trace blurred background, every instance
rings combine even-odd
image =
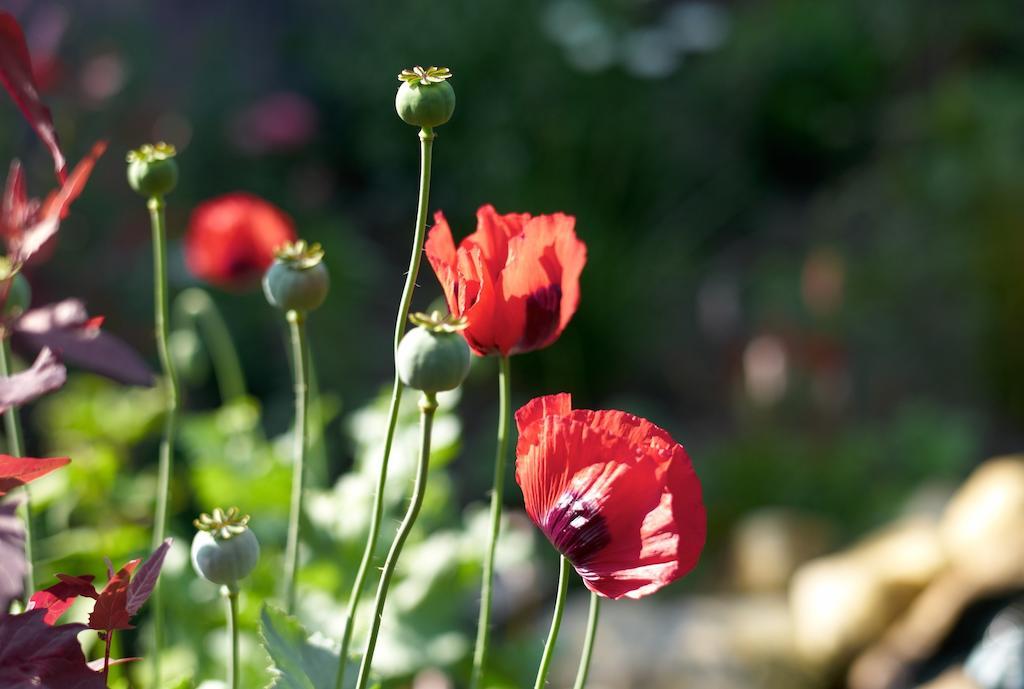
[[[1019,4],[1005,0],[763,0],[574,0],[426,3],[96,0],[89,3],[13,0],[7,4],[25,27],[42,88],[71,162],[104,137],[111,146],[64,226],[52,259],[29,274],[37,305],[76,295],[152,362],[150,233],[144,204],[125,184],[123,155],[145,141],[166,140],[178,147],[182,181],[168,201],[173,290],[202,285],[185,269],[181,240],[193,206],[228,191],[251,191],[286,210],[301,236],[324,244],[334,287],[309,325],[320,390],[313,484],[303,618],[310,629],[334,636],[361,545],[392,365],[388,352],[414,221],[418,157],[416,133],[393,114],[397,72],[413,64],[451,66],[459,105],[435,143],[431,210],[443,209],[459,238],[474,230],[476,208],[490,202],[503,212],[568,212],[589,249],[579,311],[555,346],[513,359],[513,401],[569,390],[580,407],[626,409],[654,420],[687,446],[703,483],[709,512],[709,546],[696,572],[651,600],[606,605],[591,688],[912,687],[935,681],[955,686],[1020,687],[1024,653],[1018,597],[1024,584],[1024,471],[1020,459],[982,460],[1016,451],[1024,436],[1024,33]],[[187,379],[187,408],[176,480],[173,530],[186,544],[197,511],[234,503],[252,515],[267,552],[244,608],[252,687],[266,664],[255,635],[261,596],[272,594],[286,512],[291,388],[283,322],[258,292],[230,293],[210,288],[239,348],[252,398],[223,406],[199,341]],[[475,619],[481,520],[492,464],[496,407],[495,360],[478,360],[460,400],[449,399],[427,514],[403,578],[379,656],[386,686],[437,689],[462,686]],[[72,455],[71,470],[40,483],[41,579],[58,571],[103,572],[102,556],[123,559],[146,548],[156,455],[159,397],[78,372],[64,390],[31,409],[29,450]],[[523,517],[519,489],[510,481],[493,687],[531,683],[555,584],[556,557]],[[196,681],[222,676],[223,642],[216,591],[194,580],[181,545],[167,565],[179,602],[171,667]],[[54,184],[47,154],[10,104],[0,109],[0,160],[25,160],[32,196],[43,196]],[[586,603],[579,589],[560,646],[558,683],[568,684],[575,669]],[[441,293],[425,261],[413,308],[426,309]],[[398,457],[391,508],[401,511],[409,468]],[[145,624],[124,650],[145,645]]]

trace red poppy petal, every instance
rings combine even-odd
[[[529,214],[499,214],[493,206],[489,204],[479,208],[477,212],[477,230],[460,242],[460,248],[468,251],[473,247],[478,247],[492,275],[497,276],[506,265],[509,240],[522,232],[523,227],[530,218]]]
[[[566,392],[533,399],[514,413],[518,434],[517,455],[524,454],[529,448],[537,443],[539,430],[538,422],[546,416],[567,416],[572,410],[571,395]]]
[[[10,166],[0,210],[0,223],[4,237],[8,240],[19,239],[21,230],[30,211],[25,180],[20,161],[13,160]]]
[[[482,356],[495,352],[507,355],[511,346],[512,338],[508,333],[502,332],[504,325],[501,321],[501,317],[496,310],[498,306],[493,280],[480,250],[475,247],[468,251],[473,273],[479,280],[475,298],[471,306],[461,301],[462,315],[466,317],[469,323],[468,327],[461,331],[474,352]],[[470,286],[477,284],[463,276],[463,283],[468,294]],[[460,248],[460,256],[464,252]]]
[[[24,35],[16,20],[10,13],[0,11],[0,79],[16,104],[51,153],[58,178],[63,184],[65,177],[66,161],[61,151],[50,111],[42,101],[34,78],[30,55],[26,43]]]
[[[459,316],[462,312],[459,302],[459,283],[456,269],[457,259],[456,250],[450,227],[443,213],[439,211],[434,216],[434,226],[430,229],[424,248],[428,260],[442,287],[449,310],[454,315]]]

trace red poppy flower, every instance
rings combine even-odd
[[[704,544],[706,520],[700,485],[684,448],[660,428],[646,420],[624,412],[573,410],[568,393],[534,399],[515,413],[518,432],[516,478],[523,492],[527,513],[553,544],[573,565],[591,591],[608,598],[639,598],[652,593],[690,571],[696,564]]]
[[[185,239],[185,257],[188,268],[198,278],[228,290],[243,290],[253,287],[273,261],[275,249],[297,238],[291,218],[274,205],[252,194],[235,192],[211,199],[197,206],[191,215]]]
[[[449,309],[453,315],[466,317],[469,326],[462,332],[474,352],[481,356],[496,352],[504,356],[544,348],[558,338],[575,312],[579,301],[579,277],[586,262],[586,246],[575,236],[575,218],[561,213],[546,215],[513,214],[499,215],[493,206],[485,205],[477,211],[477,231],[463,240],[456,249],[450,228],[443,214],[439,211],[425,245],[426,254],[444,290]]]

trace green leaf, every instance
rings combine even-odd
[[[319,643],[316,638],[312,638],[297,619],[272,606],[264,605],[261,614],[261,640],[272,661],[271,672],[275,677],[268,689],[334,689],[338,662],[337,651]]]

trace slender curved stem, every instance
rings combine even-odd
[[[239,593],[237,587],[225,587],[225,595],[228,605],[228,628],[230,639],[230,662],[228,669],[227,685],[231,689],[239,689],[240,683],[239,644],[238,611],[238,597]]]
[[[585,639],[581,658],[573,689],[584,689],[587,681],[599,617],[600,597],[595,593],[591,592],[589,612]]]
[[[510,360],[507,355],[499,358],[499,416],[497,432],[497,449],[495,459],[490,511],[490,537],[486,557],[483,564],[482,590],[476,643],[470,685],[471,689],[477,689],[481,683],[489,644],[495,558],[500,532],[506,463],[508,451],[508,437],[510,418]]]
[[[165,408],[164,429],[159,451],[158,485],[152,544],[153,551],[164,541],[167,522],[167,514],[179,399],[178,394],[179,386],[177,374],[170,353],[168,341],[169,315],[169,304],[167,280],[165,203],[162,197],[151,197],[147,204],[151,220],[154,268],[154,316],[156,343],[164,377]],[[162,648],[163,626],[163,606],[160,581],[158,581],[154,597],[154,621],[153,686],[160,686],[160,653]]]
[[[437,405],[435,396],[430,393],[424,393],[419,404],[421,412],[420,417],[421,443],[413,493],[409,507],[388,553],[379,583],[375,601],[375,607],[366,649],[360,666],[356,689],[366,689],[381,623],[382,615],[391,580],[399,557],[405,542],[411,532],[422,505],[425,492],[430,454],[432,424]]]
[[[374,497],[369,530],[361,561],[349,595],[340,648],[339,663],[335,685],[336,689],[342,687],[355,620],[366,579],[378,541],[384,510],[384,489],[387,477],[389,460],[404,386],[399,378],[396,369],[388,415],[388,424]],[[421,149],[421,164],[417,213],[412,252],[395,326],[394,339],[394,349],[396,350],[406,330],[410,307],[421,260],[426,233],[431,169],[433,133],[429,128],[420,131]]]
[[[247,393],[245,379],[237,351],[224,318],[212,297],[203,289],[192,287],[182,292],[176,300],[175,305],[179,312],[186,315],[201,327],[214,371],[222,403],[228,403],[245,397]]]
[[[306,422],[308,398],[308,358],[304,314],[296,311],[288,311],[287,318],[290,328],[294,372],[295,416],[293,435],[293,470],[291,500],[285,556],[285,596],[287,613],[293,614],[296,601],[296,585],[299,561],[300,525],[305,486],[305,458],[307,427]]]
[[[560,562],[559,579],[554,611],[548,637],[544,649],[535,684],[535,689],[541,689],[545,686],[564,611],[570,567],[569,561],[562,555]]]
[[[29,488],[26,484],[23,488],[24,500],[21,507],[25,532],[24,549],[26,564],[26,572],[24,584],[26,602],[34,593],[34,579],[33,540],[31,522],[31,497]],[[15,457],[23,457],[25,453],[23,433],[18,407],[11,406],[4,413],[4,421],[8,452]],[[9,341],[5,339],[0,347],[0,376],[6,377],[12,374],[12,360]]]

